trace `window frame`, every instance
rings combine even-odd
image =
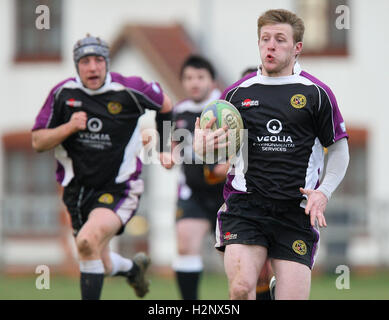
[[[63,58],[62,55],[62,46],[61,41],[55,53],[48,53],[41,49],[38,51],[34,48],[35,53],[22,52],[19,47],[19,43],[23,28],[23,18],[22,11],[19,7],[24,0],[18,0],[14,2],[14,22],[15,26],[14,49],[14,53],[13,62],[16,63],[41,63],[39,62],[57,63],[61,62]],[[59,28],[60,39],[62,38],[63,30],[63,10],[64,2],[61,0],[56,0],[60,2],[60,7],[58,12],[50,11],[50,24],[55,26]],[[36,5],[46,5],[50,6],[50,0],[35,0],[37,1]],[[44,34],[51,31],[52,27],[50,30],[39,30],[41,36],[38,38],[41,39],[44,37]],[[33,10],[31,13],[34,18],[33,21],[39,16]],[[53,23],[54,19],[58,19],[56,23]],[[35,24],[30,27],[35,29]]]
[[[309,49],[305,49],[303,45],[303,50],[300,56],[309,58],[310,57],[322,57],[326,56],[331,57],[346,57],[350,55],[349,46],[350,48],[350,38],[347,34],[348,29],[344,30],[345,34],[345,41],[344,46],[340,47],[335,46],[331,45],[331,40],[328,41],[326,46],[322,49],[318,50]],[[335,9],[337,5],[331,1],[325,0],[329,2],[325,13],[326,18],[330,20],[330,22],[327,27],[325,32],[326,32],[328,36],[331,32],[331,23],[337,21],[336,20],[336,16]],[[300,4],[296,2],[295,6],[296,8],[296,12],[300,11]],[[343,5],[350,6],[349,0],[341,0],[344,2]],[[308,0],[298,0],[299,2],[306,1],[310,1]],[[305,35],[307,32],[307,27],[305,30]],[[332,20],[335,18],[333,22]]]

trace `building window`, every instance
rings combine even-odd
[[[48,61],[54,61],[56,62],[61,60],[62,17],[62,0],[15,0],[16,20],[16,37],[15,62]],[[48,21],[46,18],[46,25],[50,28],[46,29],[37,28],[36,21],[42,17],[42,12],[36,13],[36,8],[41,5],[48,7]]]
[[[27,132],[23,133],[10,134],[3,136],[3,147],[4,163],[3,172],[4,174],[2,178],[4,187],[3,199],[1,208],[2,214],[2,231],[4,236],[49,235],[54,235],[58,233],[60,228],[60,213],[61,209],[57,186],[54,176],[56,165],[52,152],[36,153],[31,148],[31,134]]]
[[[367,188],[368,174],[367,170],[368,166],[367,159],[367,150],[368,130],[361,128],[355,128],[351,127],[347,129],[349,136],[348,142],[350,159],[346,174],[340,185],[333,194],[334,197],[352,197],[365,200],[367,197]]]
[[[340,9],[345,8],[339,6],[345,6],[348,8],[348,0],[296,0],[298,14],[304,21],[305,27],[303,56],[327,55],[331,56],[348,55],[348,32],[350,31],[346,23],[349,22],[349,13],[342,10],[337,14],[337,8]],[[346,21],[342,20],[342,15],[348,20]],[[342,27],[339,27],[339,22],[341,22]]]
[[[328,204],[326,212],[327,221],[335,224],[339,223],[344,227],[352,229],[354,234],[365,232],[368,224],[368,203],[367,199],[368,187],[368,151],[367,153],[368,130],[361,128],[350,128],[346,129],[349,135],[348,139],[350,159],[346,174],[343,180],[333,194]],[[349,232],[346,236],[352,236]]]

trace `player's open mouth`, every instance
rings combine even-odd
[[[274,61],[274,57],[272,55],[268,54],[266,57],[266,60],[270,62],[273,62]]]
[[[97,76],[90,76],[92,77],[88,77],[88,80],[94,81],[99,79],[99,77]]]

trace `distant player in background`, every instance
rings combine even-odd
[[[256,289],[256,299],[259,300],[270,300],[275,297],[274,296],[274,287],[270,289],[270,282],[272,278],[272,273],[273,275],[271,264],[269,259],[267,259],[261,271],[257,282]],[[258,70],[258,68],[254,67],[249,67],[242,72],[241,77],[242,78],[243,78],[249,75],[255,74]],[[270,291],[273,290],[273,292]]]
[[[104,276],[123,276],[134,289],[137,296],[142,298],[149,290],[149,281],[144,277],[150,262],[149,256],[141,252],[136,254],[132,260],[123,257],[109,249],[109,242],[114,236],[122,233],[126,225],[136,212],[143,189],[143,182],[140,178],[142,164],[138,156],[142,145],[138,120],[147,108],[157,111],[156,122],[161,135],[162,121],[172,119],[172,105],[170,99],[156,82],[147,83],[139,77],[125,77],[117,73],[109,72],[109,49],[107,43],[97,37],[88,35],[74,44],[73,57],[77,73],[76,78],[69,78],[56,85],[51,91],[36,119],[32,134],[32,147],[39,152],[55,148],[55,156],[58,162],[57,179],[64,188],[63,200],[70,214],[79,258],[81,295],[82,299],[89,300],[99,299],[102,291]],[[171,156],[160,153],[161,159]],[[169,164],[164,165],[169,168]]]
[[[253,73],[256,73],[258,70],[258,68],[254,67],[250,67],[246,69],[242,72],[241,77],[242,78],[243,78]]]
[[[173,110],[176,129],[187,129],[191,136],[183,139],[186,143],[184,150],[185,159],[180,176],[176,220],[176,227],[178,255],[173,264],[181,296],[184,300],[193,300],[198,299],[198,291],[200,278],[203,268],[203,263],[201,254],[202,244],[205,236],[210,230],[215,231],[217,212],[223,202],[223,187],[226,175],[228,164],[205,165],[195,164],[192,143],[192,135],[196,118],[200,116],[204,106],[213,100],[218,99],[221,93],[215,86],[215,73],[214,68],[208,60],[198,55],[192,55],[187,58],[181,68],[181,82],[187,96],[187,99],[177,104]],[[173,143],[173,148],[177,143]]]

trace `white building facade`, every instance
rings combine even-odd
[[[31,130],[35,118],[49,91],[56,83],[75,74],[72,52],[73,43],[89,32],[111,42],[115,39],[123,26],[130,23],[157,25],[181,24],[200,49],[217,67],[219,76],[228,84],[237,80],[244,69],[259,64],[256,23],[258,16],[267,9],[283,8],[295,11],[302,8],[304,1],[292,0],[259,1],[255,0],[232,1],[228,0],[141,0],[82,1],[68,0],[61,2],[60,59],[53,62],[30,60],[15,62],[17,37],[20,23],[17,17],[18,1],[2,0],[0,4],[1,38],[0,62],[3,116],[0,120],[0,136]],[[356,159],[361,162],[363,176],[350,181],[364,181],[365,185],[355,193],[344,190],[340,199],[335,198],[330,210],[346,212],[344,224],[335,222],[340,228],[338,233],[348,234],[347,239],[339,239],[338,244],[346,241],[343,264],[376,266],[389,264],[389,250],[385,244],[389,242],[389,208],[388,167],[386,162],[389,157],[387,126],[386,122],[389,117],[389,107],[384,95],[388,81],[389,67],[388,57],[389,45],[384,36],[389,30],[387,15],[389,4],[386,0],[348,0],[346,5],[349,10],[334,14],[342,17],[347,36],[347,50],[339,54],[314,54],[301,57],[300,62],[303,68],[330,86],[336,97],[347,127],[352,128],[363,135]],[[156,164],[148,169],[148,178],[152,181],[147,188],[149,232],[148,236],[149,250],[156,265],[170,265],[175,253],[174,216],[175,191],[177,170],[167,172]],[[112,61],[111,70],[127,75],[140,75],[147,81],[158,80],[177,103],[177,98],[147,58],[135,47],[128,46]],[[4,233],[0,240],[0,260],[4,264],[17,264],[32,249],[24,250],[24,242],[11,242]],[[9,162],[3,145],[0,151],[0,176],[4,180],[0,186],[0,223],[4,231],[4,207],[8,205],[10,196],[6,178]],[[323,246],[319,256],[318,265],[324,265],[326,258],[332,254],[332,247],[327,244],[330,236],[336,238],[330,224],[327,229],[322,231]],[[41,260],[33,259],[27,263],[50,263],[50,250],[56,250],[50,247],[45,255],[38,255]],[[310,1],[320,8],[328,0]],[[362,172],[356,169],[347,173],[354,175]],[[46,172],[54,179],[55,172]],[[31,205],[20,205],[20,210]],[[346,226],[356,226],[353,231]],[[307,28],[307,35],[312,30]],[[39,14],[33,13],[38,19]]]

